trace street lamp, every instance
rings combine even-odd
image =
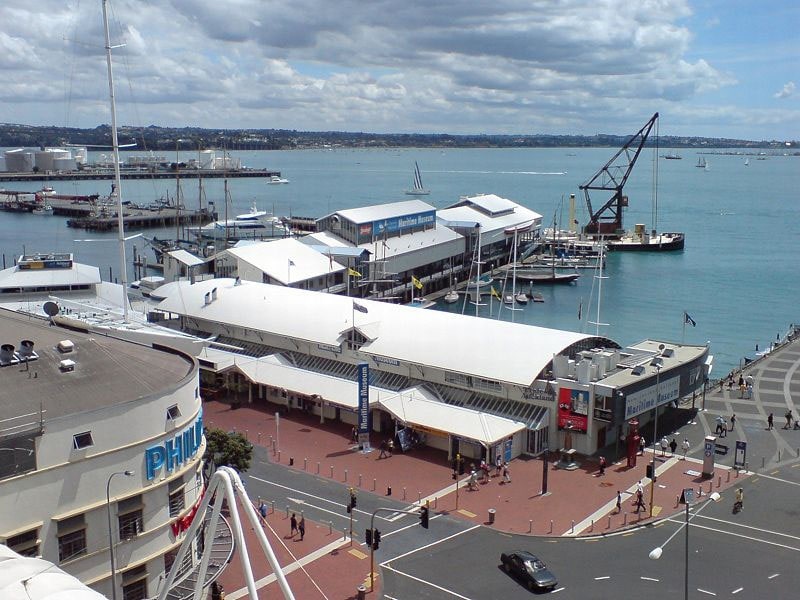
[[[690,506],[692,502],[693,493],[685,493],[688,492],[693,492],[693,490],[684,490],[685,508],[685,522],[684,526],[685,534],[685,553],[684,576],[684,600],[688,600],[689,596],[688,588],[689,584],[689,542]],[[680,530],[680,528],[661,545],[655,548],[649,553],[649,558],[653,560],[659,559],[662,555],[663,549]],[[721,499],[720,493],[714,492],[708,496],[708,500],[719,502]],[[694,513],[696,517],[707,502]]]
[[[657,433],[659,406],[660,384],[660,372],[662,365],[659,358],[655,366],[657,372],[656,389],[655,414],[654,423],[654,438],[652,462],[652,475],[650,499],[650,509],[649,507],[650,519],[653,515],[653,511],[654,493],[656,477],[656,459],[658,444],[658,437]],[[659,356],[664,347],[663,344],[659,346]]]
[[[108,477],[107,484],[107,510],[109,537],[109,546],[111,569],[111,578],[112,600],[116,600],[116,587],[115,574],[116,570],[114,548],[112,530],[113,532],[111,514],[110,491],[111,480],[117,475],[124,475],[129,477],[136,473],[132,470],[124,470],[126,471],[114,472]]]

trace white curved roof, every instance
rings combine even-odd
[[[554,356],[575,342],[595,336],[431,310],[426,310],[323,293],[250,282],[234,285],[234,279],[212,279],[191,284],[185,281],[173,283],[174,289],[156,308],[173,313],[246,328],[319,344],[339,346],[354,323],[370,340],[361,347],[361,352],[393,360],[527,386],[533,382]],[[217,299],[205,306],[204,295],[217,287]],[[366,314],[353,309],[353,301],[368,310]]]
[[[51,563],[42,559],[21,556],[0,543],[0,589],[3,600],[106,600],[106,597],[90,589],[74,577],[66,573]]]
[[[0,271],[0,289],[13,288],[30,288],[76,286],[94,285],[101,282],[100,272],[98,267],[74,262],[69,269],[52,268],[42,269],[20,269],[16,266]]]

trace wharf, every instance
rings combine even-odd
[[[179,171],[169,170],[121,169],[121,179],[174,179],[178,177],[185,179],[225,178],[250,178],[255,177],[268,178],[274,176],[280,177],[280,171],[256,169],[238,169],[234,170],[210,169],[183,170]],[[0,172],[0,181],[15,182],[34,182],[45,183],[57,181],[113,180],[115,176],[114,169],[81,169],[83,170],[64,172],[59,171],[31,172]]]

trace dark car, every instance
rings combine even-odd
[[[501,562],[504,570],[508,573],[512,574],[524,583],[529,589],[550,590],[554,589],[558,582],[556,577],[538,557],[527,551],[517,551],[509,554],[505,553],[501,554]]]

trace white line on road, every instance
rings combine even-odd
[[[398,570],[384,563],[382,566],[386,569],[394,572],[400,575],[429,586],[463,600],[471,600],[471,599],[445,588],[428,581]]]
[[[697,591],[701,593],[707,594],[712,596],[716,596],[717,594],[713,592],[709,591],[699,588],[697,588]]]
[[[703,519],[733,525],[740,528],[748,529],[776,536],[784,537],[796,540],[800,540],[800,536],[793,535],[785,533],[762,528],[755,527],[733,521],[702,515],[697,515],[695,518],[703,520]]]
[[[659,582],[660,582],[660,580],[656,578],[647,577],[643,576],[640,576],[640,579],[648,581]]]
[[[698,528],[735,537],[746,539],[752,541],[763,543],[769,545],[794,551],[800,552],[800,547],[796,547],[750,536],[721,529],[707,526],[702,524],[697,524],[693,522],[692,525],[693,528]],[[674,520],[677,522],[683,523],[683,521]],[[669,520],[674,521],[671,517]],[[729,523],[728,521],[724,521],[725,523]]]
[[[735,594],[736,594],[742,591],[745,588],[741,587],[734,590],[730,593]]]
[[[467,529],[456,533],[426,545],[410,551],[404,554],[402,554],[388,561],[383,562],[380,566],[384,566],[388,567],[390,563],[406,557],[420,551],[434,546],[474,530],[483,527],[480,525],[475,525]]]
[[[600,576],[593,579],[598,580],[606,580],[610,579],[610,576]]]
[[[310,507],[322,512],[328,513],[346,519],[350,518],[346,515],[342,515],[341,513],[326,509],[307,502],[301,499],[287,497],[287,500],[291,503],[293,503],[303,507]],[[354,523],[357,522],[357,519],[353,519]]]
[[[767,578],[769,579],[770,579],[770,580],[775,578],[779,576],[780,575],[776,573],[776,574],[771,575]]]

